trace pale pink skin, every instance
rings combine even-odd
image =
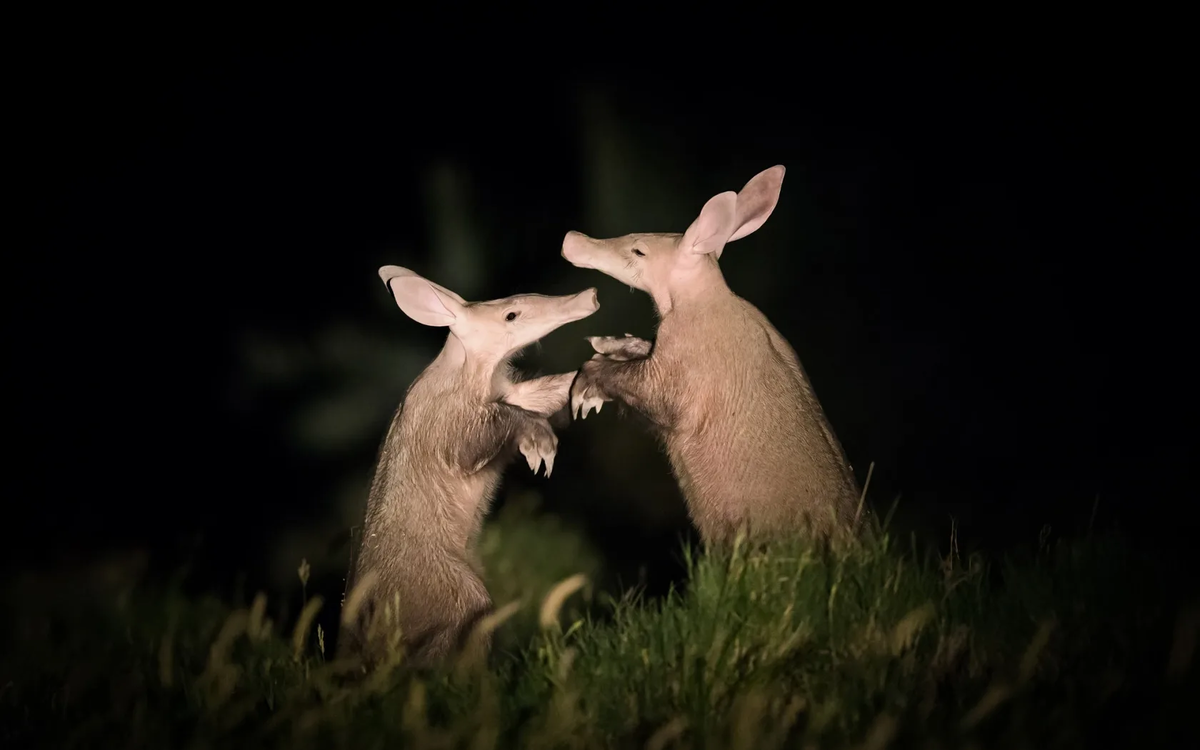
[[[347,628],[346,647],[373,661],[381,655],[381,643],[366,638],[372,619],[386,606],[399,600],[397,620],[410,651],[408,663],[423,666],[437,664],[463,645],[464,634],[492,608],[474,545],[506,465],[520,452],[535,473],[544,464],[546,477],[551,476],[558,440],[547,418],[567,405],[574,371],[517,383],[508,361],[516,352],[564,324],[587,317],[599,308],[595,288],[561,298],[532,294],[470,304],[451,291],[402,268],[387,265],[379,272],[404,314],[423,325],[448,327],[449,333],[442,351],[411,385],[383,441],[368,500],[362,542],[351,580],[372,581],[365,613]],[[477,646],[488,647],[486,636]]]
[[[785,168],[778,165],[753,177],[740,192],[727,191],[711,198],[684,233],[639,233],[599,240],[574,231],[565,235],[561,254],[575,266],[599,270],[652,296],[660,321],[654,343],[631,337],[592,337],[596,356],[584,363],[571,389],[571,410],[581,418],[615,398],[645,415],[658,428],[693,520],[706,543],[728,541],[740,527],[757,537],[809,528],[825,533],[851,524],[859,494],[853,472],[792,347],[759,310],[729,290],[717,262],[726,244],[756,231],[772,213],[778,200]]]

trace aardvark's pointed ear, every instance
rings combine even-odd
[[[770,216],[777,204],[781,190],[785,169],[782,165],[777,165],[761,172],[750,180],[737,195],[737,227],[728,241],[735,241],[757,230]]]
[[[714,196],[708,200],[697,217],[685,232],[680,242],[680,247],[682,251],[699,255],[714,254],[718,257],[725,244],[729,239],[735,227],[737,200],[737,194],[731,191],[727,191]]]
[[[457,321],[465,305],[465,301],[455,293],[429,281],[409,270],[396,266],[385,266],[379,269],[379,275],[391,291],[400,309],[409,317],[416,321],[429,326],[449,326]]]

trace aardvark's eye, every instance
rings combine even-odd
[[[505,320],[509,322],[514,320],[518,317],[518,313],[514,311],[515,312],[510,312],[506,315]]]

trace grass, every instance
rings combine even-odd
[[[1139,747],[1196,745],[1200,690],[1192,658],[1200,616],[1196,601],[1173,587],[1156,564],[1111,534],[1048,542],[1000,560],[927,555],[884,534],[868,548],[835,553],[798,543],[706,556],[688,553],[688,591],[649,602],[628,591],[609,597],[589,583],[602,574],[601,561],[553,518],[534,519],[511,512],[493,524],[482,544],[496,602],[520,601],[498,631],[490,664],[416,676],[398,665],[357,681],[332,656],[329,634],[312,624],[316,610],[336,605],[313,595],[293,622],[271,622],[264,594],[236,609],[212,597],[186,598],[176,589],[113,585],[109,593],[33,606],[29,592],[10,591],[4,674],[0,675],[0,744],[6,746],[163,748],[310,747],[582,748],[1071,747],[1135,743]]]

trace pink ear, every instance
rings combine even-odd
[[[757,230],[773,212],[778,200],[785,171],[785,166],[777,165],[762,172],[752,178],[737,195],[736,227],[728,241],[737,240]]]
[[[438,297],[442,300],[448,299],[452,302],[447,303],[454,310],[452,303],[456,303],[460,306],[466,306],[467,302],[458,294],[436,283],[426,280],[426,283],[433,287],[439,293]]]
[[[701,255],[715,253],[719,257],[720,251],[728,240],[735,226],[737,202],[737,194],[730,190],[712,197],[706,202],[699,215],[688,228],[680,242],[680,247],[685,251]]]
[[[447,326],[456,322],[457,294],[450,298],[442,292],[449,292],[406,269],[391,266],[380,269],[380,276],[392,292],[397,304],[405,314],[417,322],[430,326]]]

